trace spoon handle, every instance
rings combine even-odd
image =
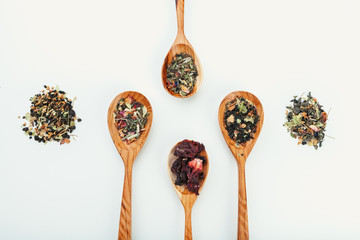
[[[191,208],[185,208],[185,235],[184,239],[187,240],[192,240],[192,232],[191,215]]]
[[[176,6],[177,19],[178,31],[178,35],[184,35],[184,0],[175,0]]]
[[[131,240],[131,202],[132,170],[132,164],[127,164],[131,166],[127,167],[125,164],[125,173],[123,190],[121,208],[120,218],[119,229],[118,240]]]
[[[245,161],[238,161],[238,168],[239,186],[238,207],[238,235],[237,239],[240,240],[248,240],[249,238],[248,225],[248,221],[247,200],[246,193],[245,172]]]

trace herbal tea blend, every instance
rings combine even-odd
[[[23,124],[22,130],[28,135],[30,139],[34,138],[35,141],[46,143],[49,141],[57,141],[61,144],[70,143],[70,136],[75,136],[70,134],[76,128],[75,124],[76,120],[80,123],[81,119],[76,117],[76,113],[73,109],[73,101],[67,97],[65,92],[53,87],[51,87],[44,85],[45,90],[42,90],[40,94],[36,94],[34,97],[30,98],[31,103],[30,112],[25,114],[22,118],[27,120],[28,122]]]
[[[193,58],[188,54],[183,52],[176,55],[171,63],[167,68],[167,88],[173,92],[181,95],[182,96],[186,96],[192,92],[194,87],[196,83],[196,77],[198,76],[198,72]]]
[[[146,107],[139,102],[135,101],[133,97],[129,96],[130,97],[120,99],[115,110],[114,115],[115,124],[118,130],[119,134],[123,141],[130,143],[138,139],[143,131],[145,131],[145,126],[147,122],[147,118],[149,114]]]
[[[188,140],[184,140],[176,145],[174,155],[178,157],[172,165],[171,170],[176,176],[175,185],[185,185],[188,190],[198,195],[199,195],[200,182],[204,177],[203,167],[207,160],[202,156],[198,155],[205,150],[204,145],[198,142]]]
[[[230,138],[236,142],[236,146],[239,147],[240,145],[245,146],[246,142],[253,138],[253,137],[256,132],[257,128],[257,124],[260,118],[257,112],[255,105],[251,102],[242,97],[226,103],[224,116],[225,128],[227,131]]]
[[[288,131],[292,137],[299,140],[298,144],[313,146],[316,149],[321,146],[325,136],[325,130],[327,118],[327,113],[323,110],[321,105],[318,103],[317,99],[312,97],[310,91],[307,97],[299,97],[295,96],[290,102],[294,104],[287,106],[286,117],[287,122],[284,123],[284,126],[286,126]]]

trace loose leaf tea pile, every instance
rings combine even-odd
[[[225,128],[227,131],[230,138],[236,142],[237,147],[240,145],[245,146],[246,142],[253,138],[254,134],[257,129],[257,124],[260,118],[257,112],[255,105],[249,101],[242,97],[241,97],[227,103],[225,107],[224,122],[225,120]]]
[[[316,149],[321,146],[325,136],[325,130],[327,118],[327,113],[323,110],[321,105],[318,103],[317,99],[312,97],[310,92],[307,97],[300,98],[295,97],[290,101],[294,104],[287,106],[286,117],[287,122],[284,123],[284,126],[286,126],[288,131],[292,137],[299,140],[298,144],[313,146]]]
[[[171,63],[167,68],[167,88],[173,92],[181,95],[182,96],[186,96],[192,92],[194,87],[196,83],[196,77],[198,76],[198,72],[195,63],[194,65],[194,60],[188,53],[181,53],[176,55]]]
[[[175,150],[174,155],[178,157],[172,165],[171,170],[176,176],[175,185],[185,185],[188,190],[198,195],[199,195],[200,182],[204,177],[203,167],[206,163],[206,159],[198,154],[205,150],[204,145],[198,142],[188,140],[184,140],[175,146]]]
[[[34,138],[35,141],[41,142],[45,143],[49,141],[57,141],[61,144],[70,143],[70,135],[76,127],[75,125],[76,119],[79,123],[81,119],[76,117],[76,113],[73,109],[73,101],[66,97],[66,93],[56,88],[44,85],[45,90],[42,90],[40,94],[36,94],[34,97],[30,98],[31,103],[30,112],[25,114],[22,118],[27,120],[28,122],[23,124],[23,130],[30,139]]]
[[[115,124],[118,130],[119,134],[123,141],[130,143],[138,139],[143,131],[145,131],[145,126],[147,122],[147,118],[149,114],[146,107],[139,102],[135,101],[133,97],[129,96],[130,97],[120,99],[115,110],[114,115]]]

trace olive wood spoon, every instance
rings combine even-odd
[[[145,142],[150,130],[152,122],[153,115],[152,108],[149,102],[146,97],[139,93],[131,91],[127,91],[119,94],[114,98],[109,107],[107,119],[109,131],[116,148],[120,155],[123,160],[124,164],[125,173],[121,207],[119,229],[118,240],[131,240],[131,197],[132,175],[132,171],[133,163],[137,155],[140,151]],[[149,114],[147,118],[147,122],[144,131],[137,140],[129,144],[122,141],[117,129],[115,125],[114,112],[120,99],[128,97],[128,96],[132,96],[135,100],[141,103],[146,107]]]
[[[247,158],[255,144],[258,138],[263,125],[264,118],[264,114],[262,105],[258,98],[249,92],[237,91],[229,94],[225,97],[221,103],[219,108],[218,117],[220,128],[226,142],[233,154],[236,159],[238,167],[239,186],[238,205],[238,233],[237,240],[249,240],[248,224],[247,201],[246,194],[245,171],[245,163]],[[247,142],[245,146],[240,145],[240,146],[236,148],[235,141],[230,138],[226,129],[225,128],[225,122],[224,117],[226,103],[227,103],[235,99],[237,97],[242,97],[248,100],[254,104],[260,117],[260,119],[257,125],[257,130],[252,139]]]
[[[163,86],[168,93],[173,96],[179,98],[186,98],[191,96],[195,94],[199,89],[202,83],[203,79],[202,67],[201,66],[200,61],[193,48],[185,36],[184,29],[184,0],[175,0],[176,4],[177,22],[178,30],[176,38],[170,49],[167,54],[163,63],[161,73],[162,71],[162,82]],[[180,52],[184,52],[190,55],[193,59],[198,72],[197,80],[192,92],[185,96],[181,96],[180,94],[172,92],[171,90],[167,88],[167,67],[172,61],[176,54],[182,53]]]
[[[173,163],[178,157],[174,155],[176,144],[171,150],[168,157],[168,170],[172,184],[184,208],[185,214],[185,232],[184,239],[187,240],[192,240],[192,234],[191,215],[191,211],[194,204],[198,196],[194,193],[189,191],[185,186],[181,186],[175,185],[176,175],[171,171],[171,167]],[[206,158],[206,164],[203,165],[204,179],[203,178],[200,182],[199,194],[200,193],[206,180],[209,168],[209,159],[205,149],[197,155],[202,156]]]

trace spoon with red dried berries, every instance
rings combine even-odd
[[[249,240],[248,224],[247,201],[246,194],[245,171],[245,163],[247,158],[255,144],[258,138],[263,125],[264,115],[263,108],[261,103],[256,96],[248,92],[238,91],[228,94],[222,101],[219,108],[218,117],[220,128],[226,142],[236,159],[238,167],[239,186],[238,205],[238,240]]]
[[[171,181],[182,204],[185,211],[185,231],[184,240],[192,240],[191,210],[199,194],[202,189],[208,173],[209,168],[208,157],[204,145],[198,142],[187,140],[183,140],[175,145],[170,151],[168,159],[168,169]]]
[[[114,98],[109,107],[107,119],[109,131],[116,148],[124,162],[125,173],[123,190],[121,207],[119,229],[118,240],[131,240],[131,198],[132,172],[133,162],[143,146],[149,133],[151,127],[153,115],[152,108],[146,97],[137,92],[128,91],[119,94]],[[137,122],[142,121],[143,125],[138,127],[135,125],[133,134],[130,127],[126,125],[126,122],[136,118]],[[140,115],[145,118],[139,118],[139,113]]]

